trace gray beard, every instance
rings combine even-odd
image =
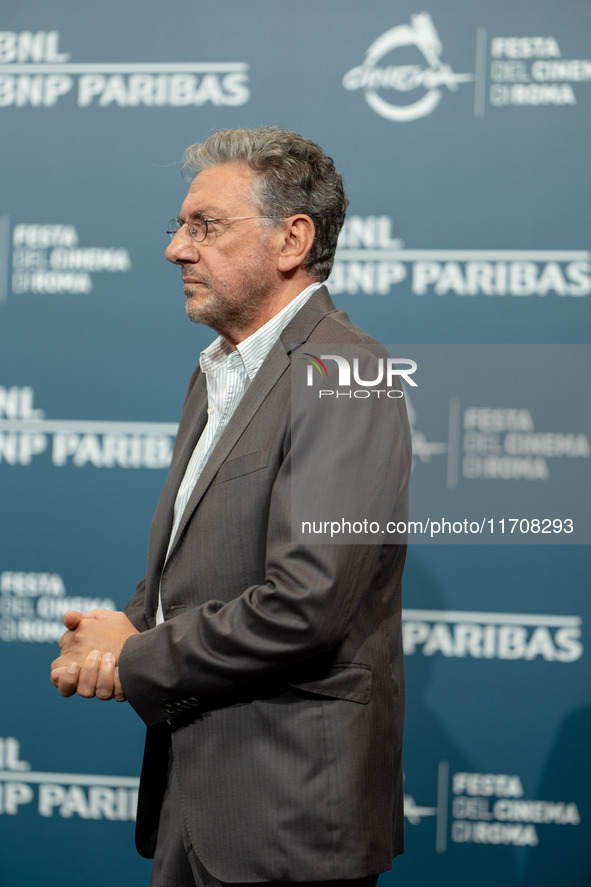
[[[252,325],[270,294],[269,285],[249,285],[242,293],[239,300],[233,300],[209,290],[207,297],[198,303],[194,303],[188,298],[185,307],[188,318],[194,323],[207,325],[221,335],[230,334],[235,340],[236,334]]]

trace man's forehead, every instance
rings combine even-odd
[[[199,212],[212,212],[219,213],[228,211],[231,207],[241,203],[252,201],[252,184],[254,173],[245,163],[227,163],[208,167],[201,171],[192,181],[183,207],[188,213]]]

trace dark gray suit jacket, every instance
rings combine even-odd
[[[169,475],[151,526],[147,573],[125,611],[140,633],[127,640],[119,662],[125,696],[149,728],[140,791],[136,840],[141,854],[153,855],[170,742],[189,836],[204,866],[219,880],[235,882],[353,878],[386,870],[403,845],[402,771],[401,750],[404,706],[403,665],[400,624],[404,545],[307,544],[292,538],[291,490],[341,463],[350,477],[350,466],[358,466],[369,507],[373,501],[399,503],[407,497],[411,440],[403,401],[392,401],[388,411],[369,403],[361,421],[338,428],[341,413],[327,412],[331,428],[322,429],[316,413],[312,428],[304,410],[291,417],[290,368],[295,347],[320,354],[322,344],[352,343],[361,347],[374,342],[333,305],[326,289],[321,287],[288,325],[246,392],[207,463],[187,506],[170,555],[166,560],[175,496],[189,459],[206,421],[206,381],[198,368],[190,380]],[[160,584],[166,623],[154,626]],[[327,452],[325,430],[336,442]]]

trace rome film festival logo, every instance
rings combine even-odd
[[[399,25],[382,34],[368,49],[363,64],[348,71],[343,78],[343,87],[348,90],[363,89],[366,101],[375,112],[389,120],[405,122],[414,120],[432,113],[439,103],[443,95],[443,87],[457,92],[458,84],[473,81],[474,77],[470,74],[455,74],[450,65],[441,61],[443,47],[436,29],[429,13],[424,12],[411,17],[411,25]],[[414,47],[421,53],[427,63],[427,67],[417,64],[379,65],[390,53],[405,47]],[[378,90],[393,90],[394,94],[409,93],[421,88],[425,92],[415,101],[409,104],[391,102],[381,96]]]

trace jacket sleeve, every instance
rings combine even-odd
[[[136,587],[136,592],[127,604],[124,609],[125,614],[137,630],[141,632],[148,630],[148,625],[145,616],[145,586],[146,582],[145,578],[140,581]]]

